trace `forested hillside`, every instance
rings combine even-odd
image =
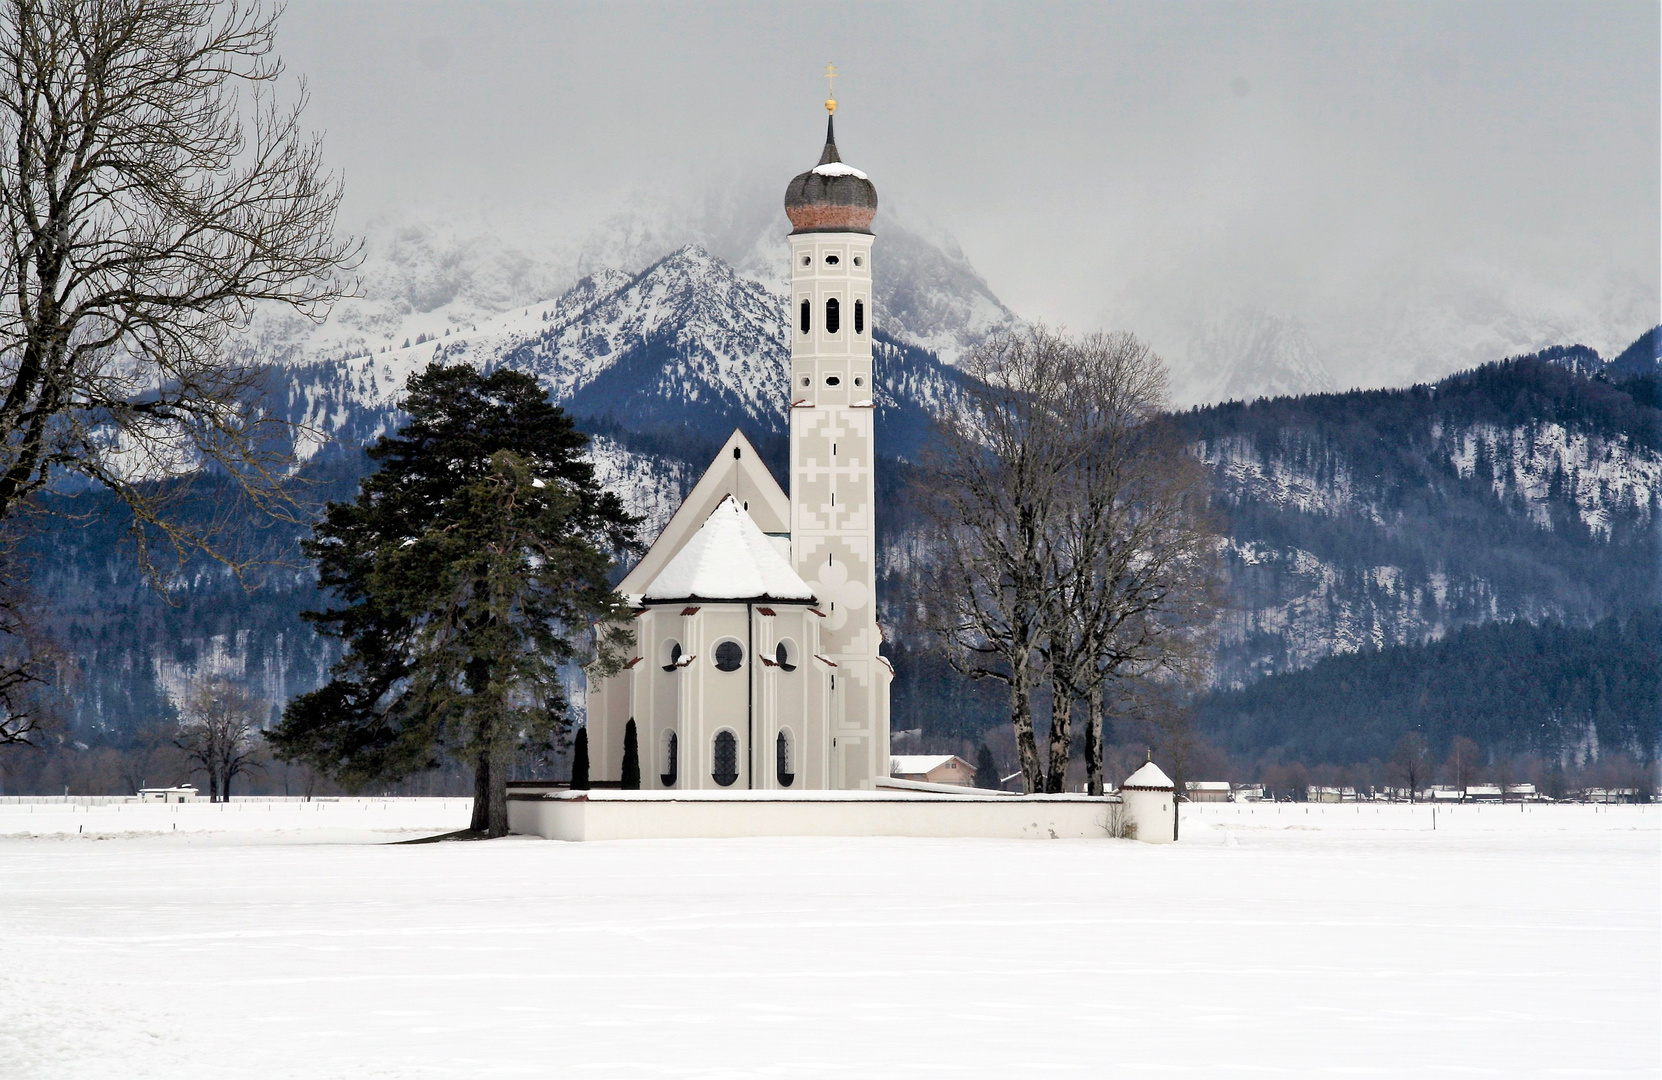
[[[1243,689],[1219,691],[1202,698],[1196,707],[1203,735],[1232,753],[1245,756],[1277,755],[1289,760],[1346,764],[1390,757],[1398,740],[1409,730],[1423,734],[1436,760],[1442,760],[1456,736],[1474,740],[1487,755],[1534,755],[1576,766],[1614,752],[1642,760],[1653,758],[1662,739],[1662,609],[1652,607],[1622,618],[1608,617],[1591,626],[1497,622],[1465,629],[1440,641],[1328,658],[1303,671],[1271,676]]]
[[[1652,604],[1658,599],[1659,512],[1662,508],[1662,415],[1647,395],[1653,380],[1588,377],[1545,355],[1494,363],[1425,387],[1273,399],[1194,410],[1179,419],[1199,455],[1213,467],[1219,504],[1228,516],[1231,605],[1224,618],[1219,674],[1225,685],[1243,685],[1261,675],[1303,667],[1330,654],[1422,642],[1471,624],[1495,620],[1590,622]]]

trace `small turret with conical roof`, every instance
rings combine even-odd
[[[878,205],[876,190],[865,174],[842,161],[835,142],[833,115],[828,118],[827,138],[818,166],[795,177],[788,186],[785,198],[785,208],[796,233],[825,232],[868,233]],[[834,101],[827,101],[827,108],[834,108]]]

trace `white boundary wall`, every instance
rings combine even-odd
[[[1065,839],[1107,838],[1112,799],[1079,795],[1011,797],[875,791],[828,791],[786,795],[775,792],[632,792],[593,790],[584,792],[514,793],[508,804],[510,831],[568,841],[668,838],[782,836],[882,836]]]

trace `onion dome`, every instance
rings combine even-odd
[[[867,233],[877,208],[876,189],[864,173],[842,162],[834,140],[834,118],[828,117],[827,139],[818,166],[794,178],[788,187],[785,198],[785,208],[796,233],[823,232],[846,232]]]

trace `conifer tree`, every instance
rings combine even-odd
[[[631,717],[626,723],[623,745],[623,757],[621,771],[621,787],[625,790],[639,790],[641,786],[641,774],[636,723]]]
[[[987,789],[997,789],[1001,786],[997,766],[989,746],[983,741],[978,750],[975,778],[974,782],[976,787]]]
[[[570,786],[572,790],[590,790],[590,767],[587,730],[585,726],[576,731]]]
[[[559,668],[578,659],[591,626],[618,627],[626,610],[607,577],[620,553],[634,549],[636,524],[615,494],[601,490],[584,452],[588,440],[529,375],[503,369],[486,376],[468,366],[434,364],[411,378],[403,407],[411,421],[393,436],[382,436],[368,454],[381,468],[364,479],[354,503],[330,503],[303,550],[318,563],[319,583],[341,605],[305,615],[322,632],[347,644],[330,684],[292,700],[271,740],[285,759],[305,761],[347,784],[392,780],[436,766],[448,755],[472,763],[475,773],[474,830],[493,837],[506,833],[506,773],[516,753],[550,754],[569,730],[569,710]],[[614,632],[603,635],[602,666],[612,661]]]

